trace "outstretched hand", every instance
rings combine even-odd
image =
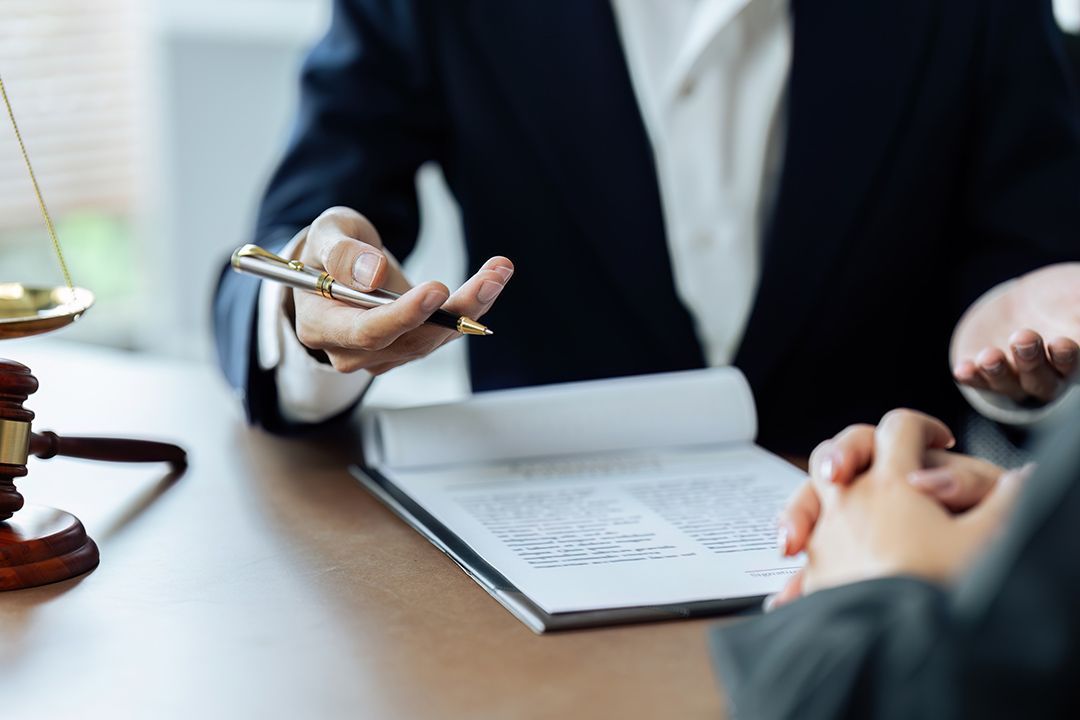
[[[953,374],[956,380],[963,385],[1000,394],[1016,402],[1046,403],[1052,401],[1076,378],[1080,358],[1080,263],[1061,263],[1029,273],[998,292],[993,292],[976,302],[958,323],[952,345]]]

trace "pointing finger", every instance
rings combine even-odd
[[[514,265],[508,258],[497,256],[490,259],[452,295],[446,308],[457,314],[465,315],[474,319],[482,317],[490,308],[508,283],[514,272]]]

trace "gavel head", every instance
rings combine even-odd
[[[27,367],[19,363],[0,359],[0,522],[8,519],[23,506],[23,498],[14,486],[13,479],[27,475],[26,463],[29,455],[29,444],[34,413],[23,406],[29,395],[38,390],[38,382]]]

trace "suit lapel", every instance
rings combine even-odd
[[[609,2],[605,0],[568,0],[561,2],[474,0],[468,10],[469,27],[486,55],[495,78],[542,161],[542,169],[559,188],[562,201],[598,257],[598,269],[620,291],[622,305],[637,319],[650,348],[667,359],[668,365],[686,365],[688,355],[701,362],[690,315],[677,299],[667,246],[653,156],[634,93]]]
[[[759,290],[736,362],[759,388],[806,327],[837,255],[855,238],[860,214],[866,210],[926,65],[935,2],[870,3],[859,0],[792,0],[795,26],[784,165],[773,221],[766,237]],[[684,355],[694,327],[674,288],[651,149],[639,111],[609,3],[602,0],[547,2],[472,0],[467,20],[519,122],[533,141],[545,171],[560,188],[562,200],[601,260],[599,268],[619,290],[627,310],[639,318],[651,345],[671,358]]]
[[[894,138],[914,104],[912,94],[926,68],[927,49],[934,40],[926,30],[937,26],[929,16],[937,2],[874,3],[863,0],[793,0],[794,26],[793,57],[788,99],[788,132],[782,178],[775,211],[763,252],[762,274],[756,301],[736,361],[756,387],[760,387],[800,334],[805,332],[836,257],[858,237],[857,225],[873,196],[875,185],[886,170]]]

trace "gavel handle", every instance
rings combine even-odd
[[[119,462],[167,462],[177,468],[184,468],[187,463],[185,451],[178,446],[162,442],[109,438],[77,437],[61,437],[50,431],[39,433],[31,433],[30,446],[30,453],[38,458],[47,459],[59,455],[93,460]]]

